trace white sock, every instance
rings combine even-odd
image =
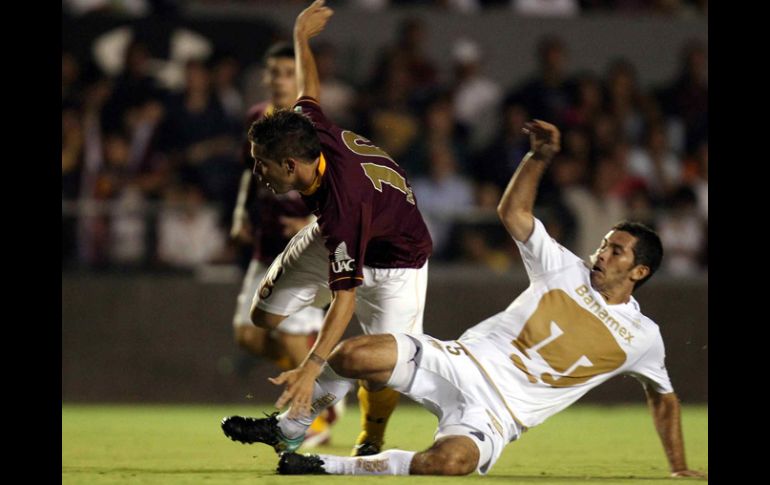
[[[317,416],[325,409],[333,405],[343,398],[353,389],[357,386],[357,380],[344,378],[335,373],[327,363],[315,383],[312,398],[311,412],[309,416],[294,418],[287,418],[288,410],[278,416],[278,427],[286,438],[293,439],[304,435],[307,429]]]
[[[360,457],[349,457],[330,455],[318,455],[324,462],[323,468],[328,474],[343,475],[409,475],[410,464],[416,452],[393,449],[375,455]]]

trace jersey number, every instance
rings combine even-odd
[[[362,163],[361,166],[366,176],[370,180],[377,191],[382,192],[382,184],[387,184],[399,191],[403,193],[406,197],[407,202],[414,205],[415,201],[412,189],[408,186],[404,177],[392,168],[374,163]],[[374,145],[367,139],[357,134],[350,131],[342,131],[342,139],[345,144],[350,150],[358,155],[384,158],[395,163],[387,153],[378,147]]]
[[[554,372],[544,372],[539,376],[532,375],[519,354],[513,353],[510,357],[516,367],[526,374],[531,383],[536,383],[539,379],[553,387],[571,387],[582,383],[595,376],[613,371],[625,363],[626,355],[605,325],[595,316],[576,302],[562,290],[551,290],[542,296],[537,308],[520,333],[511,343],[527,359],[532,361],[536,353]]]

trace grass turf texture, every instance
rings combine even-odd
[[[234,414],[261,416],[270,406],[108,405],[84,405],[64,404],[62,408],[62,484],[111,484],[115,483],[158,484],[287,484],[350,483],[351,476],[280,476],[274,473],[278,458],[271,448],[261,444],[245,445],[228,440],[220,430],[220,418]],[[356,483],[386,483],[391,485],[475,482],[483,479],[485,483],[558,484],[582,483],[619,484],[643,484],[670,483],[665,457],[647,409],[643,405],[602,407],[577,404],[526,433],[519,441],[509,444],[487,477],[472,475],[465,477],[355,477]],[[436,418],[418,406],[402,403],[391,418],[386,437],[386,447],[420,451],[431,444]],[[682,417],[689,468],[706,472],[708,467],[708,420],[706,406],[684,406]],[[347,455],[360,428],[357,404],[353,402],[335,427],[331,446],[317,448],[312,452]]]

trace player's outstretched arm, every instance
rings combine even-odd
[[[296,67],[296,77],[298,97],[307,96],[320,100],[320,83],[314,58],[309,45],[309,39],[321,32],[333,13],[332,9],[325,6],[324,0],[317,0],[299,14],[295,22],[294,31],[294,43]]]
[[[680,403],[675,393],[661,394],[648,387],[646,391],[648,404],[650,408],[656,430],[661,440],[670,468],[672,477],[699,477],[706,478],[706,475],[698,471],[688,470],[686,463],[681,423]]]
[[[334,296],[317,339],[304,361],[295,369],[281,373],[278,377],[269,379],[275,385],[285,385],[285,390],[276,402],[275,406],[279,409],[291,403],[289,417],[293,418],[309,414],[312,402],[313,385],[328,357],[343,335],[353,315],[355,308],[356,289],[352,288],[348,290],[338,290],[334,292]]]
[[[524,132],[530,136],[531,150],[525,155],[509,183],[501,199],[497,209],[500,219],[507,230],[517,241],[526,242],[533,231],[534,226],[533,209],[540,180],[552,158],[560,149],[560,133],[556,126],[540,120],[535,120],[525,124]]]
[[[251,170],[245,169],[242,175],[239,187],[236,204],[233,215],[233,219],[230,233],[230,237],[234,240],[245,243],[251,242],[251,236],[246,208],[252,174]]]

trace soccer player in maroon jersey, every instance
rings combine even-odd
[[[273,329],[288,316],[310,304],[319,290],[327,286],[333,293],[332,302],[313,348],[298,367],[271,380],[274,384],[287,386],[276,404],[278,409],[291,402],[293,416],[309,415],[314,381],[324,367],[326,359],[341,338],[355,311],[366,334],[393,332],[421,333],[427,278],[427,262],[432,250],[432,242],[404,172],[388,154],[360,135],[337,127],[325,116],[319,104],[320,83],[308,40],[322,31],[333,11],[317,0],[297,17],[294,33],[299,98],[293,110],[277,111],[253,124],[249,132],[255,174],[277,195],[297,190],[319,220],[298,233],[272,265],[262,283],[252,306],[251,317],[256,326]],[[370,389],[360,388],[363,430],[357,441],[354,455],[378,454],[383,444],[385,425],[398,400],[398,393],[387,388]],[[252,443],[248,419],[233,417],[224,419],[222,427],[226,435],[241,442]],[[300,446],[301,438],[290,442],[290,451]]]
[[[246,168],[242,177],[230,235],[240,242],[253,244],[252,259],[244,278],[233,321],[235,339],[239,346],[255,355],[271,359],[283,370],[295,368],[304,358],[312,343],[312,338],[322,327],[324,311],[316,306],[309,306],[290,316],[275,329],[271,331],[253,325],[250,318],[251,304],[258,286],[268,267],[295,234],[315,218],[296,192],[276,195],[260,184],[254,184],[252,174],[253,164],[250,152],[250,143],[246,140],[242,152],[242,159]],[[248,111],[247,126],[278,109],[290,108],[297,98],[294,48],[289,43],[276,43],[268,49],[264,57],[265,70],[264,81],[270,96],[269,100],[255,105]],[[305,446],[329,441],[330,432],[327,416],[323,415],[313,423],[306,438]]]

